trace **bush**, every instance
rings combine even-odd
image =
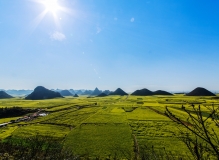
[[[63,146],[59,139],[57,139],[50,137],[46,136],[42,137],[43,136],[36,135],[35,137],[27,138],[19,138],[11,137],[4,142],[0,142],[0,159],[27,159],[36,160],[51,159],[55,160],[68,159],[78,159],[78,157],[73,155],[72,151],[69,150],[63,147]]]

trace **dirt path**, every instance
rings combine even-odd
[[[135,160],[139,159],[139,146],[135,135],[133,134],[132,134],[134,142],[134,150],[135,156]]]

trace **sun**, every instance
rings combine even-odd
[[[63,13],[67,13],[71,15],[72,15],[72,10],[68,8],[65,7],[63,1],[59,0],[29,0],[35,3],[40,4],[41,8],[43,8],[42,12],[33,20],[31,26],[33,31],[34,30],[35,30],[42,20],[49,14],[50,15],[46,18],[51,18],[51,14],[52,16],[56,26],[59,30],[61,30],[61,26],[60,24],[62,19],[61,16],[63,16]]]
[[[43,3],[45,7],[48,12],[56,13],[60,8],[60,7],[57,0],[45,0],[41,2]]]

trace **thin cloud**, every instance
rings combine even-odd
[[[52,34],[51,34],[50,38],[53,40],[62,41],[66,39],[66,36],[62,33],[57,31],[55,32]]]
[[[97,34],[98,34],[103,30],[99,27],[97,27],[96,35]]]
[[[130,20],[130,22],[134,22],[135,19],[132,17]]]

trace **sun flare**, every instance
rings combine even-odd
[[[53,19],[55,23],[57,30],[61,30],[61,24],[60,24],[62,19],[63,13],[67,13],[71,15],[72,15],[72,11],[68,8],[66,8],[63,2],[64,1],[58,0],[29,0],[31,1],[40,4],[41,8],[43,7],[43,9],[41,13],[34,19],[31,25],[34,31],[37,27],[45,17],[49,18],[53,17]]]
[[[47,11],[50,12],[54,13],[58,11],[60,7],[57,1],[58,0],[44,0],[43,3],[46,8]]]

